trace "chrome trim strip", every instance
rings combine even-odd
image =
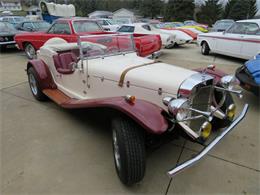
[[[166,173],[170,177],[172,177],[186,168],[187,168],[193,165],[194,164],[207,154],[218,142],[234,128],[241,120],[245,117],[248,110],[249,105],[247,104],[246,103],[242,111],[238,117],[233,121],[231,125],[224,130],[223,131],[220,135],[215,138],[211,143],[202,150],[199,154],[192,158],[179,165]]]
[[[0,42],[0,45],[13,44],[17,43],[14,41],[9,41],[7,42]]]

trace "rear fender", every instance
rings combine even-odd
[[[30,60],[27,64],[27,72],[30,67],[33,67],[36,73],[37,79],[39,83],[41,90],[46,89],[56,89],[57,87],[53,80],[52,76],[49,70],[47,65],[41,60],[39,59],[35,59],[37,60]]]

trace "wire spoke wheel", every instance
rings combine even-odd
[[[29,83],[31,90],[34,95],[37,95],[38,91],[36,83],[36,80],[33,74],[31,72],[29,75]]]
[[[25,52],[28,58],[31,59],[35,59],[36,57],[36,51],[34,47],[30,44],[27,44],[25,47]]]

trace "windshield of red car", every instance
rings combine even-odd
[[[51,25],[49,23],[45,22],[34,22],[33,25],[34,25],[36,29],[43,30],[48,29]]]
[[[93,21],[81,20],[79,21],[74,21],[73,24],[74,31],[77,33],[83,33],[87,32],[85,33],[92,32],[100,32],[104,30],[95,22]]]

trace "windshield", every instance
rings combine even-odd
[[[118,32],[133,33],[135,28],[134,26],[122,26],[122,27],[118,29]]]
[[[14,21],[17,23],[23,22],[25,19],[22,17],[14,17]]]
[[[158,24],[152,23],[154,24],[150,24],[152,27],[153,25],[153,27],[158,29],[163,28],[163,25],[162,24]]]
[[[11,24],[7,22],[0,22],[0,32],[15,31],[16,31],[15,27]]]
[[[117,24],[116,21],[115,21],[111,19],[107,19],[106,21],[111,25],[116,25]]]
[[[219,22],[213,27],[220,29],[226,29],[230,27],[234,22],[230,21],[221,21],[223,22]]]
[[[101,27],[95,22],[93,21],[81,20],[79,21],[74,21],[73,24],[74,31],[77,33],[96,32],[100,32],[103,31]]]
[[[198,23],[194,21],[185,21],[184,24],[187,25],[197,25]]]
[[[173,23],[163,23],[156,25],[160,28],[174,28],[177,26]]]
[[[47,29],[51,26],[49,23],[45,22],[36,22],[32,24],[34,25],[36,29],[44,29],[42,30]]]
[[[122,18],[114,20],[114,22],[115,20],[117,24],[127,24],[131,23],[131,20],[126,18],[124,19],[125,18]]]
[[[97,35],[83,36],[79,36],[78,44],[79,44],[80,51],[81,57],[82,59],[91,58],[97,58],[106,56],[119,55],[126,53],[135,52],[135,46],[133,38],[133,36],[129,34],[119,35],[121,34],[107,34],[105,35]]]
[[[180,22],[175,22],[173,23],[176,27],[180,27],[184,26],[184,24]]]

